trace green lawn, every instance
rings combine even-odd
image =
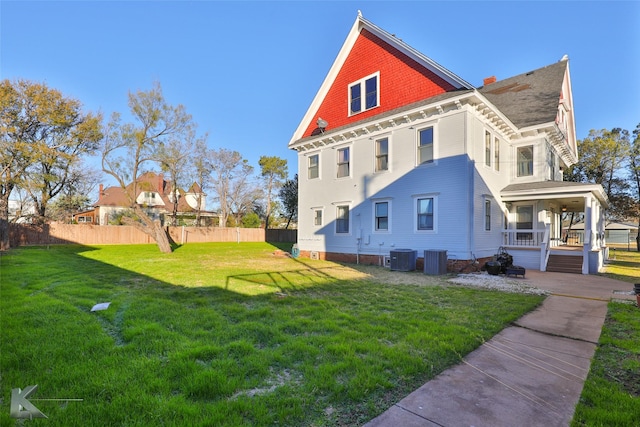
[[[633,426],[640,425],[640,308],[635,304],[611,302],[596,352],[572,423],[573,427],[584,426]],[[615,256],[610,252],[611,258],[603,275],[631,283],[640,283],[640,253],[617,250]]]
[[[20,425],[8,415],[11,389],[36,384],[39,390],[29,400],[50,418],[25,422],[35,426],[243,426],[314,426],[363,424],[430,379],[541,302],[542,297],[448,286],[444,279],[420,274],[428,286],[378,283],[375,276],[336,263],[289,258],[274,253],[276,247],[263,243],[225,244],[191,244],[177,248],[173,254],[160,254],[155,245],[82,247],[64,246],[20,248],[1,255],[0,279],[0,426]],[[79,398],[82,402],[38,401],[34,398]],[[92,305],[102,302],[112,302],[106,311],[90,312]]]

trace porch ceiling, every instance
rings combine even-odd
[[[501,197],[504,202],[510,202],[545,199],[546,200],[552,199],[562,206],[566,206],[566,211],[571,212],[580,212],[584,210],[584,198],[590,195],[596,198],[605,209],[609,206],[607,197],[601,185],[597,184],[580,183],[560,181],[547,181],[541,182],[515,184],[509,185],[501,190]]]

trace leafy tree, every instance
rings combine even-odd
[[[580,154],[580,160],[570,168],[565,175],[565,181],[586,182],[601,184],[609,199],[610,208],[607,213],[608,219],[620,219],[623,213],[629,182],[620,172],[623,170],[622,166],[627,156],[629,148],[629,132],[615,127],[612,131],[604,129],[598,131],[591,130],[588,137],[578,141],[578,150]]]
[[[241,223],[244,228],[260,228],[261,224],[261,222],[260,218],[258,214],[254,212],[250,212],[243,217]]]
[[[298,204],[298,175],[295,174],[294,178],[286,181],[280,190],[279,195],[280,199],[281,199],[284,212],[287,218],[287,223],[285,228],[289,229],[290,222],[295,219],[297,220]]]
[[[265,184],[266,205],[265,212],[265,228],[268,228],[270,216],[273,208],[272,204],[273,194],[282,186],[282,182],[287,176],[287,161],[276,156],[261,156],[259,160],[259,164],[261,168],[261,175]]]
[[[640,124],[638,124],[633,132],[633,140],[630,145],[628,168],[630,185],[631,189],[630,196],[631,201],[628,211],[628,217],[637,219],[638,228],[640,231]],[[640,233],[637,234],[636,241],[636,247],[639,252],[640,250]]]
[[[154,220],[136,201],[138,193],[138,180],[143,171],[144,166],[150,163],[157,163],[159,148],[170,140],[182,138],[194,129],[192,119],[182,105],[172,106],[165,101],[160,84],[156,83],[152,89],[146,92],[129,93],[129,108],[137,123],[121,123],[120,114],[114,113],[107,127],[102,148],[102,170],[116,180],[123,189],[134,215],[123,216],[122,221],[127,224],[133,225],[153,238],[162,252],[168,253],[172,251],[168,235],[158,220]]]
[[[91,200],[88,196],[77,194],[75,195],[63,195],[57,198],[51,203],[49,215],[51,219],[65,223],[72,223],[72,216],[77,212],[79,212],[85,209],[89,209]]]
[[[51,199],[62,192],[72,178],[74,171],[83,155],[94,152],[102,135],[100,130],[101,116],[82,112],[80,101],[63,96],[60,92],[43,84],[20,80],[15,81],[3,80],[0,84],[0,250],[9,249],[8,224],[8,200],[14,188],[21,186],[29,192],[35,203],[40,216],[44,217],[47,205]]]

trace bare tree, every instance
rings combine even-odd
[[[125,193],[134,216],[122,218],[124,222],[134,226],[152,237],[157,243],[160,250],[166,253],[172,252],[167,232],[162,227],[159,220],[153,218],[135,201],[138,194],[138,180],[146,163],[157,163],[159,147],[170,140],[182,138],[194,129],[192,119],[181,104],[174,108],[164,100],[160,84],[156,83],[152,89],[146,92],[129,93],[129,109],[138,124],[122,123],[118,114],[114,113],[105,133],[106,136],[102,148],[102,170],[116,180]]]
[[[204,136],[196,140],[192,152],[192,157],[191,161],[192,167],[192,177],[200,190],[196,195],[196,226],[201,226],[201,213],[204,207],[204,201],[203,196],[206,190],[209,186],[211,182],[211,177],[212,167],[210,159],[210,152],[206,145],[206,140],[208,136],[205,134]]]
[[[217,196],[217,200],[219,204],[220,227],[225,227],[232,212],[232,205],[239,202],[243,192],[246,191],[246,181],[254,169],[249,165],[247,160],[243,158],[239,152],[221,148],[222,149],[212,151],[210,155],[213,178],[213,182],[212,186]]]

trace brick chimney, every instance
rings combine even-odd
[[[164,194],[163,189],[163,184],[164,180],[163,178],[163,174],[158,174],[158,192],[162,195]]]
[[[103,184],[100,184],[99,187],[99,200],[98,198],[99,202],[102,198],[104,191],[104,189]]]
[[[485,86],[496,82],[497,81],[496,76],[491,76],[483,79],[483,83]]]

